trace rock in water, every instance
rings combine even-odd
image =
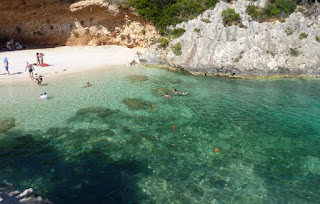
[[[0,118],[0,133],[3,133],[15,126],[15,119],[13,118]]]
[[[144,99],[134,98],[126,98],[122,100],[123,103],[128,106],[129,109],[136,110],[141,110],[146,109],[153,103],[143,100]]]
[[[148,80],[148,77],[143,75],[130,75],[128,77],[127,75],[127,79],[132,83],[137,82],[143,82]]]
[[[11,190],[9,190],[5,188],[0,188],[0,203],[7,204],[18,204],[22,203],[27,204],[52,204],[49,200],[45,199],[44,199],[36,193],[34,192],[32,188],[26,189],[26,190],[22,192]]]
[[[167,93],[172,93],[172,89],[161,87],[162,88],[157,88],[151,91],[156,95],[158,95],[162,96]]]

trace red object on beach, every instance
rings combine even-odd
[[[41,66],[49,66],[49,64],[43,63],[42,62]]]
[[[219,152],[219,148],[215,148],[214,150],[215,152]]]

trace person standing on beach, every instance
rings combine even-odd
[[[36,53],[37,63],[38,66],[40,66],[40,58],[39,54],[41,53]]]
[[[5,70],[7,71],[8,75],[10,75],[10,73],[8,69],[9,69],[9,63],[7,57],[5,57],[3,61]]]
[[[31,79],[33,80],[33,72],[34,68],[32,64],[29,64],[27,61],[25,71],[28,69],[29,73]]]

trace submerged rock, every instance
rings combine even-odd
[[[69,122],[85,120],[90,120],[99,118],[106,121],[109,121],[109,117],[114,114],[120,112],[119,110],[112,110],[108,108],[102,107],[90,107],[86,108],[82,108],[77,111],[74,116],[67,120]]]
[[[89,107],[87,108],[82,108],[78,110],[75,114],[75,116],[79,116],[84,115],[90,113],[98,113],[103,112],[107,109],[103,107]]]
[[[13,118],[0,118],[0,133],[6,132],[8,130],[15,126],[15,119]]]
[[[168,79],[169,83],[174,84],[182,83],[181,82],[181,80],[177,79]]]
[[[40,196],[35,192],[34,192],[32,188],[27,189],[22,192],[15,190],[9,190],[5,188],[0,188],[0,203],[3,204],[22,204],[20,203],[27,204],[52,204],[49,200],[45,199]]]
[[[146,76],[142,75],[131,75],[127,76],[127,78],[131,83],[138,82],[143,82],[148,80],[150,79]]]
[[[122,100],[123,103],[129,107],[127,108],[134,110],[139,110],[146,109],[153,103],[143,100],[144,99],[134,98],[126,98]]]
[[[167,93],[173,92],[172,91],[172,89],[166,88],[160,87],[162,88],[157,88],[152,91],[153,93],[157,95],[161,95],[161,96]]]

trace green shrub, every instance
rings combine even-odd
[[[170,41],[166,38],[161,38],[157,41],[161,44],[159,45],[164,48],[167,47],[167,46],[169,42]]]
[[[292,30],[292,29],[288,27],[284,30],[285,32],[288,36],[293,34],[295,32],[293,31]]]
[[[200,29],[199,28],[195,28],[194,31],[195,32],[199,33],[200,31]]]
[[[290,48],[290,51],[289,52],[291,56],[297,57],[299,54],[299,52],[297,48]]]
[[[275,3],[277,7],[282,12],[283,12],[288,15],[289,14],[290,14],[294,11],[296,7],[296,3],[294,1],[290,0],[276,0],[276,3]]]
[[[319,42],[320,42],[320,36],[315,36],[316,41]]]
[[[285,17],[289,15],[294,11],[296,7],[296,3],[292,0],[271,0],[268,5],[264,8],[259,8],[253,5],[249,5],[246,10],[249,15],[255,20],[257,20],[261,22],[264,21],[268,20],[270,18],[274,18],[274,17],[283,19],[283,17]],[[280,20],[280,22],[284,22],[284,20]]]
[[[270,18],[273,17],[277,17],[281,12],[281,10],[274,4],[270,4],[264,9],[264,13]]]
[[[148,20],[154,23],[159,30],[160,34],[164,34],[164,30],[165,30],[167,26],[176,24],[189,19],[196,16],[201,13],[206,9],[214,7],[218,0],[151,0],[128,0],[128,5],[136,8],[136,11],[143,16]]]
[[[171,31],[170,35],[173,39],[181,37],[185,32],[186,30],[182,28],[177,28],[179,29],[175,29]]]
[[[206,8],[210,8],[215,7],[216,3],[220,2],[217,0],[206,0],[204,1]]]
[[[258,17],[259,15],[260,17],[260,12],[259,12],[257,7],[253,5],[249,5],[249,7],[248,5],[246,11],[252,18],[257,19]]]
[[[223,19],[223,22],[224,26],[230,26],[235,24],[239,24],[241,19],[240,20],[240,15],[237,13],[236,13],[234,9],[226,9],[228,10],[224,10],[221,15],[222,15]]]
[[[307,38],[308,35],[304,32],[300,34],[299,39],[302,39]]]
[[[126,37],[124,34],[121,34],[120,37],[123,41]]]
[[[181,46],[180,42],[178,43],[177,43],[172,47],[171,48],[173,52],[176,56],[181,55]]]
[[[207,23],[211,23],[212,21],[208,19],[204,18],[202,19],[201,20],[201,21]]]
[[[280,19],[280,22],[283,23],[287,21],[283,18],[284,19]]]

